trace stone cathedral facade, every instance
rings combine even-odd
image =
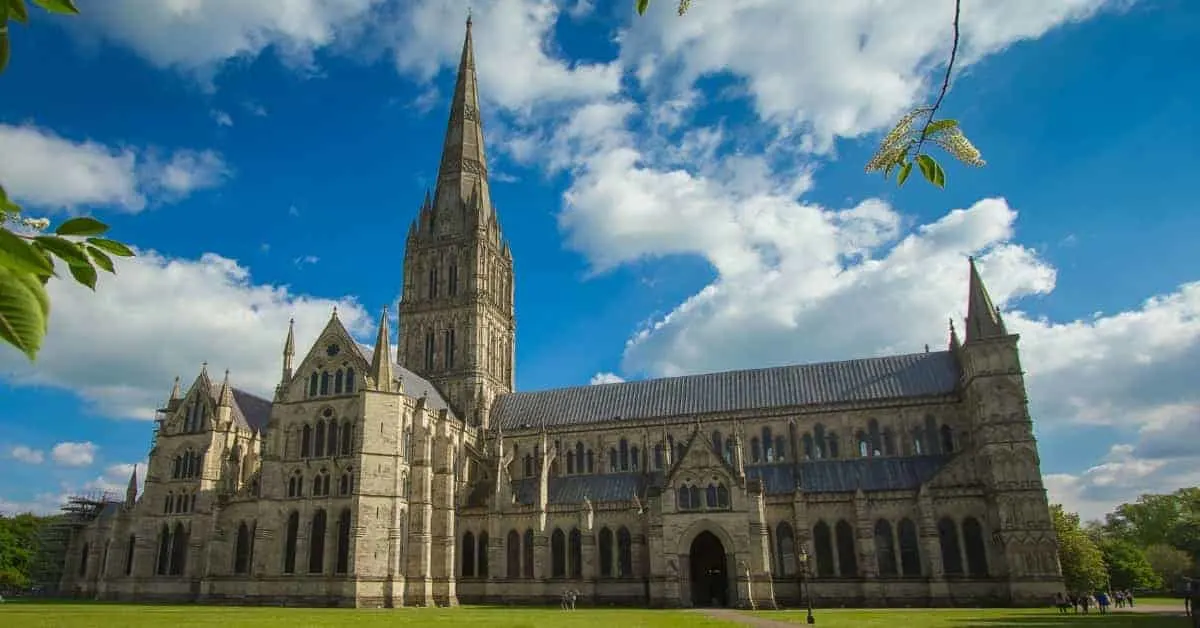
[[[547,602],[576,589],[583,604],[772,607],[801,605],[806,590],[816,605],[1043,604],[1063,586],[1017,347],[971,262],[965,330],[940,351],[532,392],[514,392],[514,262],[490,196],[469,20],[435,191],[426,197],[407,235],[397,357],[392,355],[386,311],[372,350],[359,346],[333,314],[318,340],[298,361],[290,328],[284,343],[280,383],[269,401],[202,370],[186,390],[177,382],[159,416],[143,488],[133,476],[124,502],[111,502],[71,540],[61,585],[68,593],[112,599],[164,599],[237,603],[400,607],[467,602]]]

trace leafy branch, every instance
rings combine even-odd
[[[95,291],[98,269],[115,274],[114,257],[131,257],[135,252],[123,243],[104,237],[110,226],[92,217],[75,217],[62,222],[49,234],[50,221],[45,218],[21,217],[22,209],[0,184],[0,340],[12,345],[34,361],[48,329],[51,302],[45,286],[51,278],[57,278],[56,260],[64,265],[75,281]],[[0,0],[0,73],[6,68],[10,56],[9,19],[24,25],[28,24],[29,14],[25,0]],[[33,4],[51,13],[73,15],[79,12],[71,0],[32,0]]]
[[[934,119],[949,89],[960,40],[961,0],[955,0],[952,47],[940,91],[933,104],[916,108],[906,114],[883,139],[880,146],[865,168],[866,172],[882,172],[885,178],[889,178],[893,172],[897,172],[897,184],[902,186],[909,177],[915,164],[928,182],[939,188],[944,188],[946,176],[942,165],[926,150],[929,145],[937,146],[965,165],[979,168],[985,165],[980,152],[966,137],[957,121],[952,119]],[[636,12],[642,16],[648,8],[650,0],[636,0]],[[682,17],[690,7],[691,0],[679,0],[677,13]],[[914,124],[922,117],[925,122],[917,128]]]

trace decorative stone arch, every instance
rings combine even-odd
[[[738,556],[745,554],[746,548],[738,544],[733,536],[714,520],[707,518],[701,518],[692,522],[678,537],[675,553],[677,557],[679,567],[678,572],[680,583],[680,600],[683,605],[692,606],[692,588],[690,562],[690,555],[693,542],[702,534],[706,532],[711,534],[719,540],[725,551],[727,584],[727,607],[737,607],[745,594],[739,583],[738,575],[740,570]]]

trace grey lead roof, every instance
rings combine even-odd
[[[861,488],[865,491],[915,490],[928,481],[944,466],[949,456],[931,456],[888,457],[809,461],[798,464],[777,464],[745,466],[746,478],[762,480],[767,495],[790,495],[798,487],[804,493],[850,493]],[[550,504],[580,504],[586,496],[594,503],[632,500],[634,496],[644,496],[647,486],[663,484],[662,472],[644,473],[619,473],[553,477],[549,479],[548,498]],[[529,505],[536,504],[537,477],[513,480],[513,491],[519,503]]]
[[[430,382],[398,363],[393,363],[392,367],[395,378],[400,380],[403,392],[409,396],[417,398],[426,397],[426,407],[434,410],[449,409],[449,405],[434,385]],[[362,345],[356,343],[358,350],[369,365],[373,358],[372,352]]]
[[[726,372],[500,395],[492,411],[492,423],[508,431],[527,427],[560,427],[616,420],[652,419],[750,409],[759,409],[943,395],[954,391],[960,375],[953,353],[942,351],[844,361]]]
[[[271,410],[272,402],[248,392],[234,387],[232,391],[234,399],[235,410],[239,410],[244,421],[249,428],[260,433],[265,433]]]

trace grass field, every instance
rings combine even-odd
[[[253,626],[257,628],[319,628],[350,625],[356,628],[476,626],[491,628],[578,628],[599,626],[617,628],[732,628],[805,623],[805,611],[770,611],[732,614],[729,622],[710,618],[697,611],[626,609],[580,609],[572,613],[546,608],[465,607],[453,609],[313,609],[258,607],[228,607],[177,605],[136,605],[97,603],[49,603],[11,602],[0,606],[0,626],[7,628],[43,627],[50,628],[124,628],[161,627],[172,628]],[[1185,618],[1149,614],[1115,613],[1108,616],[1058,615],[1055,610],[965,609],[817,610],[817,625],[839,628],[862,627],[905,627],[936,628],[1020,626],[1031,628],[1081,627],[1108,628],[1162,628],[1187,626]]]

